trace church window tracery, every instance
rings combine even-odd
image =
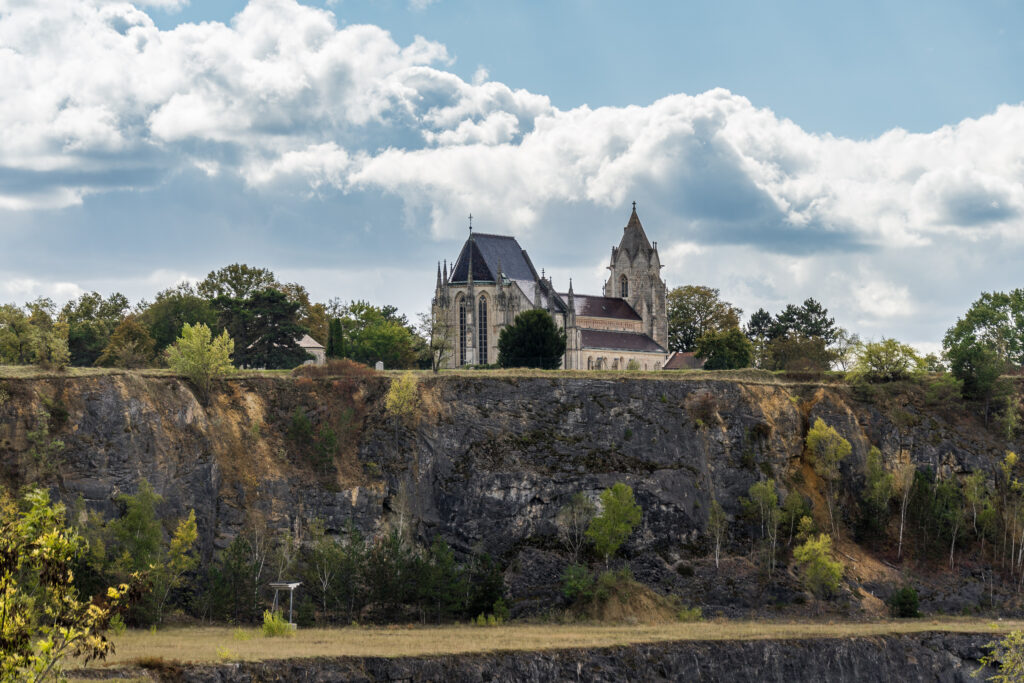
[[[460,296],[458,301],[459,321],[459,365],[464,365],[466,362],[466,302],[464,298]]]
[[[623,298],[628,298],[629,294],[628,279],[624,273],[620,278],[620,296]]]
[[[479,363],[484,364],[488,364],[488,336],[487,329],[488,317],[486,297],[482,294],[479,298],[478,309],[478,343]]]

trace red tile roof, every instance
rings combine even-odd
[[[669,370],[694,369],[701,369],[705,363],[705,359],[696,357],[694,352],[678,352],[673,352],[662,369]]]

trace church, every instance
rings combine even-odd
[[[454,368],[466,365],[494,364],[498,357],[498,338],[502,328],[513,323],[517,314],[530,309],[545,309],[566,333],[566,350],[561,367],[565,369],[662,369],[668,357],[667,290],[659,272],[662,268],[656,244],[649,242],[636,211],[635,203],[618,247],[612,247],[609,274],[601,295],[575,294],[571,278],[566,292],[558,292],[551,278],[538,273],[525,250],[510,236],[476,233],[472,230],[453,265],[439,263],[431,314],[451,332],[448,354],[442,367]]]

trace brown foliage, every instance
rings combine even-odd
[[[342,376],[358,378],[375,376],[379,374],[373,369],[365,365],[349,359],[328,359],[324,365],[303,365],[296,368],[292,371],[292,376],[311,378],[321,378]]]

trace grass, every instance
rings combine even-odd
[[[167,629],[155,632],[131,630],[113,638],[116,651],[102,666],[127,665],[142,659],[159,659],[182,662],[216,662],[222,659],[218,651],[228,648],[236,660],[250,660],[348,656],[394,657],[508,651],[598,647],[683,640],[744,640],[834,638],[930,632],[983,633],[999,634],[1024,628],[1024,621],[994,621],[979,619],[918,619],[856,623],[711,620],[702,622],[659,625],[511,625],[483,628],[460,625],[436,627],[354,627],[327,629],[299,629],[292,639],[261,638],[258,628],[251,628],[253,638],[238,638],[239,629],[228,627],[195,627]]]

